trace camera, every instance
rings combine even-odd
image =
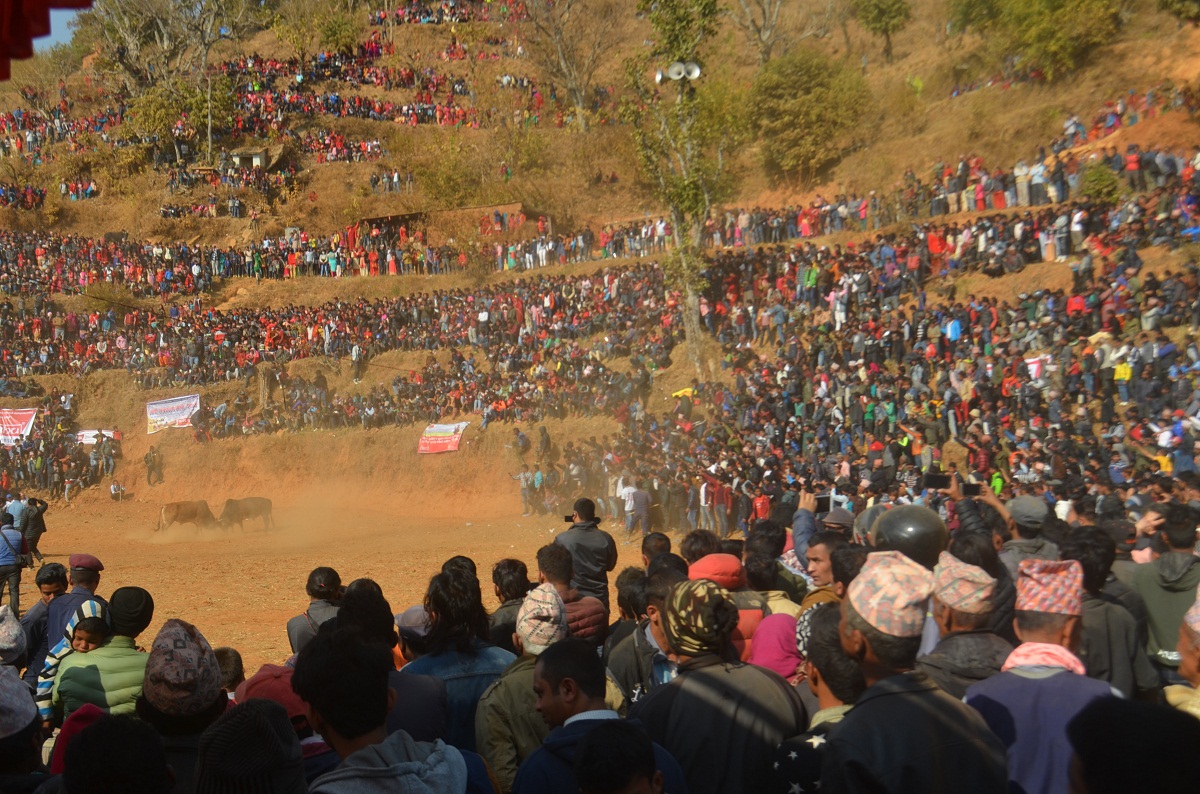
[[[563,519],[565,523],[574,524],[574,515],[564,515]]]

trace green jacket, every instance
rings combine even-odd
[[[498,680],[492,683],[481,697],[476,712],[476,749],[487,762],[500,785],[502,793],[510,791],[520,763],[542,745],[549,729],[534,707],[533,676],[537,657],[525,653],[511,663]]]
[[[511,663],[498,680],[492,683],[480,698],[476,712],[476,750],[486,761],[500,786],[502,794],[508,794],[511,790],[520,764],[542,745],[549,728],[535,708],[535,697],[533,691],[533,677],[537,656],[524,654]],[[609,680],[606,684],[606,704],[624,716],[625,702],[619,688]]]
[[[1139,565],[1134,570],[1133,587],[1144,599],[1149,617],[1149,637],[1147,651],[1153,661],[1160,666],[1177,668],[1180,660],[1176,648],[1180,626],[1186,613],[1196,599],[1197,587],[1200,583],[1200,558],[1188,552],[1169,552],[1153,562]]]
[[[133,714],[136,698],[141,694],[148,656],[135,648],[134,639],[126,636],[113,636],[106,644],[87,653],[72,653],[61,661],[54,683],[52,699],[54,709],[64,720],[84,704],[91,703],[113,714]]]

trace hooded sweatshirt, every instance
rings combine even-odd
[[[689,566],[688,579],[706,579],[712,581],[729,592],[739,612],[738,624],[731,638],[733,645],[737,650],[742,661],[749,660],[753,636],[758,626],[769,612],[765,598],[759,592],[746,590],[741,561],[734,555],[717,553],[707,555]]]
[[[468,768],[463,753],[439,740],[433,743],[417,743],[404,731],[396,731],[381,743],[367,747],[345,758],[340,766],[316,779],[310,789],[310,794],[366,794],[402,791],[408,794],[462,794],[468,790]]]
[[[1133,587],[1144,599],[1149,616],[1149,635],[1147,651],[1155,663],[1161,666],[1178,668],[1180,655],[1174,650],[1177,644],[1179,628],[1186,613],[1196,599],[1197,588],[1200,583],[1200,558],[1188,552],[1171,551],[1153,562],[1138,566],[1134,572]]]

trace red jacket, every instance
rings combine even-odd
[[[709,554],[692,564],[688,572],[689,579],[708,579],[729,591],[738,608],[739,614],[738,624],[733,633],[732,641],[742,660],[746,662],[750,653],[753,635],[767,613],[765,602],[759,594],[745,589],[741,562],[736,556],[728,554]]]

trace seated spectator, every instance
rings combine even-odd
[[[632,634],[613,648],[608,661],[609,675],[619,686],[627,703],[632,704],[638,702],[650,692],[672,680],[677,675],[677,665],[668,655],[668,648],[662,624],[666,601],[673,586],[687,579],[686,575],[674,567],[651,565],[662,569],[648,573],[646,584],[647,617]],[[662,555],[659,561],[675,555]]]
[[[424,606],[414,606],[394,616],[398,639],[398,645],[404,665],[400,665],[401,669],[427,652],[427,640],[430,627],[429,615]]]
[[[928,676],[953,698],[961,699],[969,686],[998,673],[1013,647],[988,629],[997,582],[981,568],[961,561],[949,551],[943,551],[934,570],[933,593],[933,617],[938,627],[940,639],[931,652],[917,658],[915,669]]]
[[[1187,685],[1173,685],[1165,687],[1164,694],[1169,704],[1200,719],[1200,599],[1198,599],[1187,612],[1181,626],[1176,650],[1180,657],[1178,673],[1187,681]]]
[[[840,643],[840,607],[836,604],[817,605],[805,615],[809,623],[805,651],[807,656],[804,666],[805,684],[817,700],[816,711],[812,714],[807,732],[782,742],[775,754],[773,784],[770,790],[773,794],[792,794],[798,786],[802,791],[816,791],[819,786],[827,736],[850,710],[867,687],[860,666],[845,654]]]
[[[569,637],[565,607],[554,586],[547,582],[531,590],[524,600],[518,614],[513,642],[521,654],[481,696],[476,714],[475,730],[478,751],[487,762],[504,794],[511,791],[518,765],[541,745],[547,731],[545,723],[534,712],[533,682],[534,666],[538,656],[553,644]]]
[[[72,794],[107,794],[111,792],[136,792],[140,794],[164,794],[181,791],[193,791],[191,780],[179,781],[179,770],[168,765],[168,757],[161,740],[152,727],[130,715],[117,716],[101,715],[95,722],[82,729],[72,740],[66,753],[62,781],[64,789]]]
[[[451,566],[432,578],[427,591],[425,607],[430,620],[425,653],[405,666],[401,672],[407,675],[429,675],[445,681],[448,701],[446,741],[460,749],[475,750],[475,716],[479,698],[516,658],[513,654],[488,644],[488,617],[482,603],[478,580],[463,567]]]
[[[54,681],[52,697],[57,719],[64,719],[87,702],[115,715],[133,713],[137,699],[141,694],[149,656],[136,647],[136,639],[153,621],[154,601],[149,592],[139,587],[122,587],[113,592],[109,602],[108,615],[112,623],[112,634],[84,655],[78,646],[74,646],[75,653],[63,659]],[[82,629],[94,620],[107,630],[103,618],[89,618],[76,624],[75,633],[77,640]]]
[[[1087,794],[1123,794],[1130,791],[1152,791],[1158,794],[1188,794],[1195,790],[1196,780],[1200,778],[1200,759],[1194,751],[1200,744],[1200,722],[1163,706],[1129,701],[1118,698],[1099,698],[1091,702],[1067,724],[1067,733],[1074,755],[1072,766],[1072,791]],[[1154,759],[1148,764],[1129,764],[1129,758]]]
[[[679,660],[679,676],[659,687],[634,706],[630,716],[643,722],[649,735],[664,746],[685,770],[689,789],[719,794],[763,790],[769,781],[772,753],[782,740],[798,734],[808,725],[804,708],[792,685],[773,672],[739,662],[732,637],[738,622],[738,609],[729,593],[708,579],[698,579],[679,583],[670,590],[662,623],[668,652]]]
[[[292,652],[296,654],[314,637],[321,624],[333,617],[337,614],[342,587],[340,577],[336,571],[328,567],[318,567],[311,572],[306,583],[306,591],[310,599],[310,604],[304,613],[289,620],[287,624],[287,632]]]
[[[527,567],[524,562],[514,559],[502,559],[493,566],[492,579],[495,596],[502,603],[489,618],[490,641],[493,645],[516,654],[512,639],[517,614],[525,596],[535,585],[529,581]]]
[[[30,794],[48,780],[42,759],[42,746],[45,739],[42,728],[42,724],[28,686],[19,678],[15,671],[5,667],[0,667],[0,791],[15,794]]]
[[[292,729],[300,742],[306,782],[311,784],[315,778],[339,765],[340,759],[319,735],[315,734],[308,720],[308,706],[295,692],[292,687],[293,668],[267,664],[240,685],[235,692],[235,701],[239,704],[258,699],[271,701],[282,707],[287,715]]]
[[[587,640],[598,646],[603,644],[607,632],[608,608],[599,599],[589,596],[584,596],[571,587],[574,571],[572,555],[564,546],[549,544],[539,549],[537,554],[539,582],[548,583],[555,589],[565,605],[570,636]]]
[[[192,625],[176,618],[165,622],[151,646],[142,691],[136,702],[136,715],[155,729],[163,739],[169,762],[176,775],[176,792],[192,793],[200,734],[228,708],[229,701],[221,686],[221,670],[213,650],[204,636]]]
[[[232,647],[218,647],[213,650],[221,669],[222,687],[230,699],[234,701],[234,693],[238,686],[245,681],[244,664],[240,653]]]
[[[1008,791],[1004,746],[970,708],[941,691],[927,676],[914,670],[934,577],[928,569],[896,550],[870,553],[859,575],[854,579],[841,606],[840,638],[843,650],[860,665],[867,688],[841,722],[829,734],[819,787],[824,791],[924,792],[937,794],[966,791],[1002,794]]]
[[[268,700],[253,699],[231,707],[207,728],[199,740],[194,791],[198,794],[224,794],[228,792],[253,790],[302,794],[308,790],[302,749],[284,707]]]
[[[394,669],[389,672],[389,686],[396,694],[396,701],[387,718],[388,733],[404,730],[416,741],[432,741],[444,737],[446,732],[448,703],[446,684],[440,679],[429,675],[404,674]],[[398,640],[390,606],[377,583],[369,579],[359,579],[349,584],[341,601],[338,616],[323,624],[321,631],[353,627],[359,630],[363,641],[381,645],[391,652]]]
[[[575,783],[572,768],[580,743],[598,727],[617,720],[619,715],[606,702],[607,681],[603,664],[587,641],[568,639],[554,644],[539,656],[534,668],[533,688],[536,710],[550,730],[543,742],[520,766],[512,790],[514,794],[554,794],[571,789]],[[683,773],[675,759],[660,745],[653,744],[654,762],[663,779],[660,790],[686,793],[688,789]]]
[[[1077,561],[1023,560],[1020,565],[1017,582],[1016,631],[1022,642],[1004,662],[1004,671],[970,687],[964,701],[978,711],[1007,748],[1010,785],[1032,794],[1063,791],[1070,787],[1071,750],[1065,729],[1070,720],[1093,700],[1118,694],[1107,683],[1087,678],[1083,664],[1075,654],[1080,642],[1083,587],[1083,570]]]
[[[439,740],[433,743],[415,742],[404,730],[387,734],[386,721],[395,697],[388,687],[388,673],[393,667],[389,652],[378,644],[363,642],[357,628],[349,628],[318,634],[298,657],[292,682],[295,692],[307,703],[312,726],[343,760],[340,766],[316,779],[308,790],[313,794],[360,794],[364,792],[429,791],[438,794],[491,794],[495,792],[483,760],[473,752],[460,750]]]

